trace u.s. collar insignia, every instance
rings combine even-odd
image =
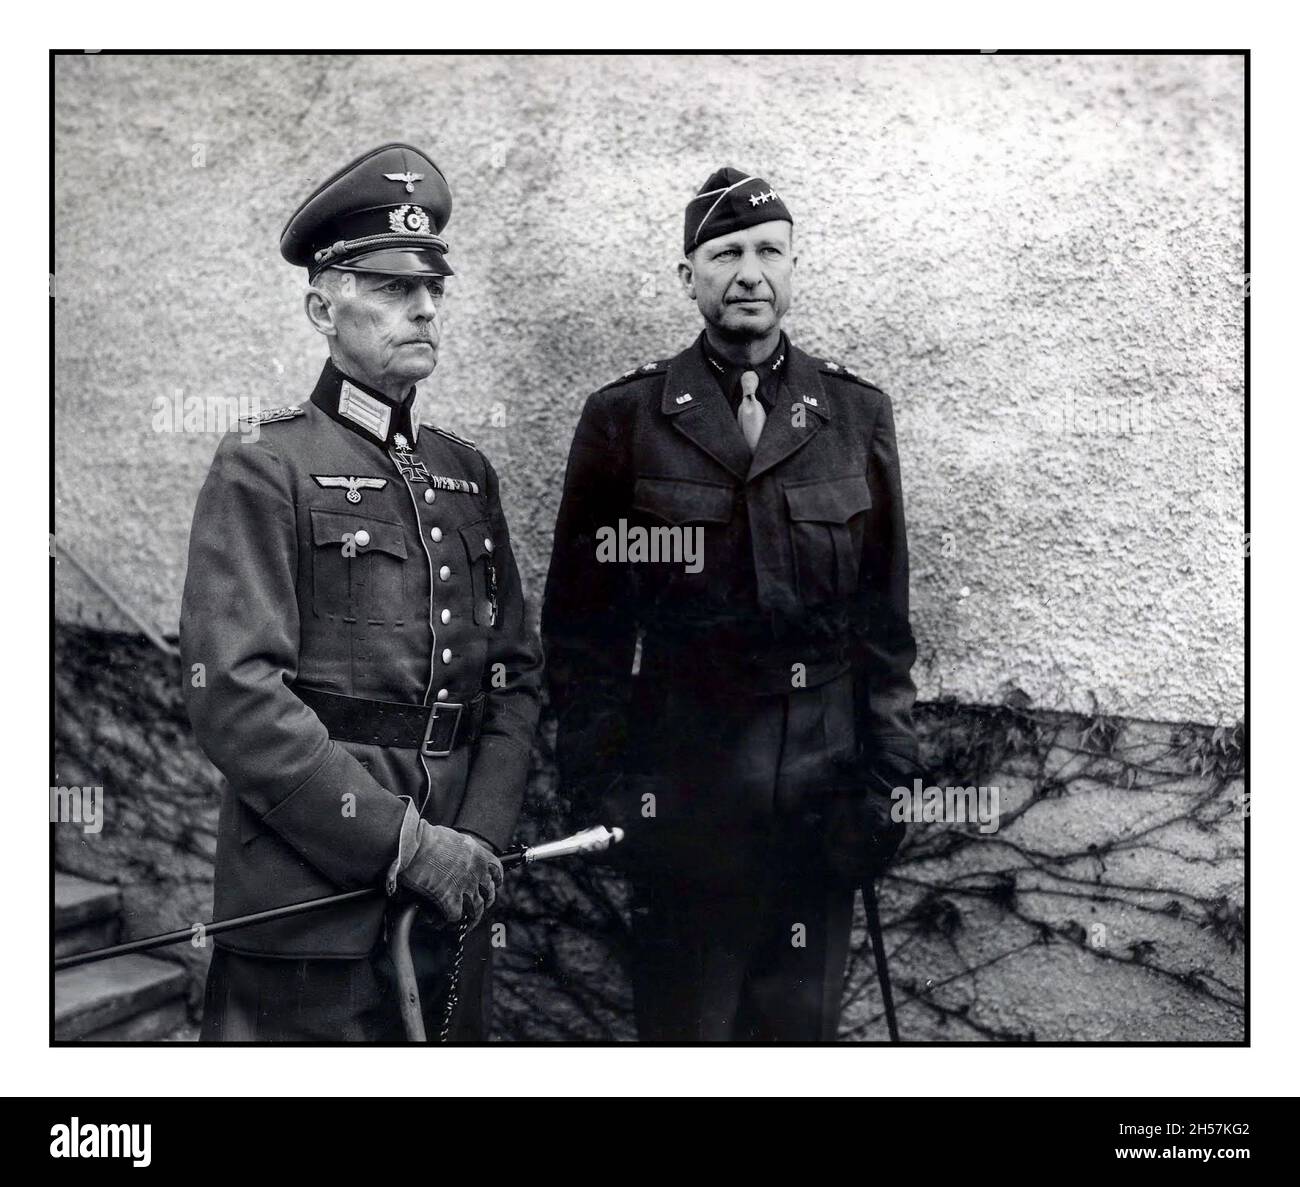
[[[384,174],[385,179],[391,181],[404,183],[406,192],[410,193],[414,192],[414,182],[424,180],[424,175],[420,173],[408,172],[403,172],[399,173],[388,173]]]
[[[313,475],[312,476],[319,486],[326,489],[347,489],[346,500],[354,505],[361,502],[361,490],[382,490],[388,483],[387,478]]]
[[[433,235],[427,211],[418,206],[405,204],[389,212],[389,222],[391,230],[398,234],[414,234]]]
[[[815,398],[808,395],[803,395],[802,398],[805,403],[816,408],[818,405],[818,400]]]
[[[692,401],[693,397],[690,393],[685,393],[675,398],[675,403],[679,405]]]

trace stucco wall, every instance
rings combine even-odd
[[[457,276],[440,369],[426,387],[435,420],[480,441],[498,464],[530,595],[540,596],[567,447],[585,393],[631,366],[678,351],[697,331],[697,314],[674,288],[682,205],[713,168],[727,162],[761,171],[795,211],[801,262],[789,330],[799,344],[842,361],[895,396],[909,506],[921,695],[990,703],[1014,683],[1041,706],[1110,711],[1148,719],[1215,722],[1240,716],[1243,699],[1243,69],[1240,59],[1171,57],[345,58],[126,58],[95,54],[56,61],[57,533],[168,631],[175,630],[190,515],[216,436],[154,432],[154,399],[200,395],[285,404],[305,399],[323,354],[300,311],[301,277],[278,258],[278,232],[299,198],[353,153],[390,137],[426,145],[449,176],[457,203],[448,231]],[[83,587],[61,565],[57,612],[87,621]]]

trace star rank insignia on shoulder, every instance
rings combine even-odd
[[[664,371],[667,361],[659,360],[642,365],[631,369],[605,384],[599,390],[605,390],[622,384],[635,378],[643,377]]]
[[[823,372],[842,378],[866,387],[878,390],[875,385],[855,374],[837,362],[830,360],[821,360],[819,369]]]
[[[305,409],[301,406],[285,406],[260,411],[241,418],[241,423],[255,424],[259,425],[288,420],[305,415]]]

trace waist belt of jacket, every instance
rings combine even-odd
[[[474,744],[481,732],[486,696],[482,692],[463,703],[442,701],[427,705],[363,699],[298,684],[291,687],[295,695],[317,714],[333,740],[383,747],[417,749],[424,757],[446,757],[459,747]]]
[[[852,665],[841,647],[773,645],[760,654],[732,652],[706,646],[697,641],[691,645],[652,639],[648,633],[643,642],[639,676],[646,680],[674,679],[705,686],[712,692],[756,696],[781,695],[804,689],[817,687],[849,671]]]

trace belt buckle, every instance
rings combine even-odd
[[[464,707],[463,703],[436,702],[427,720],[420,750],[421,755],[425,757],[443,758],[449,756],[453,749],[459,728],[460,720]],[[453,724],[448,744],[445,749],[430,749],[430,738],[435,722],[441,712],[449,712],[455,710],[456,720]]]

